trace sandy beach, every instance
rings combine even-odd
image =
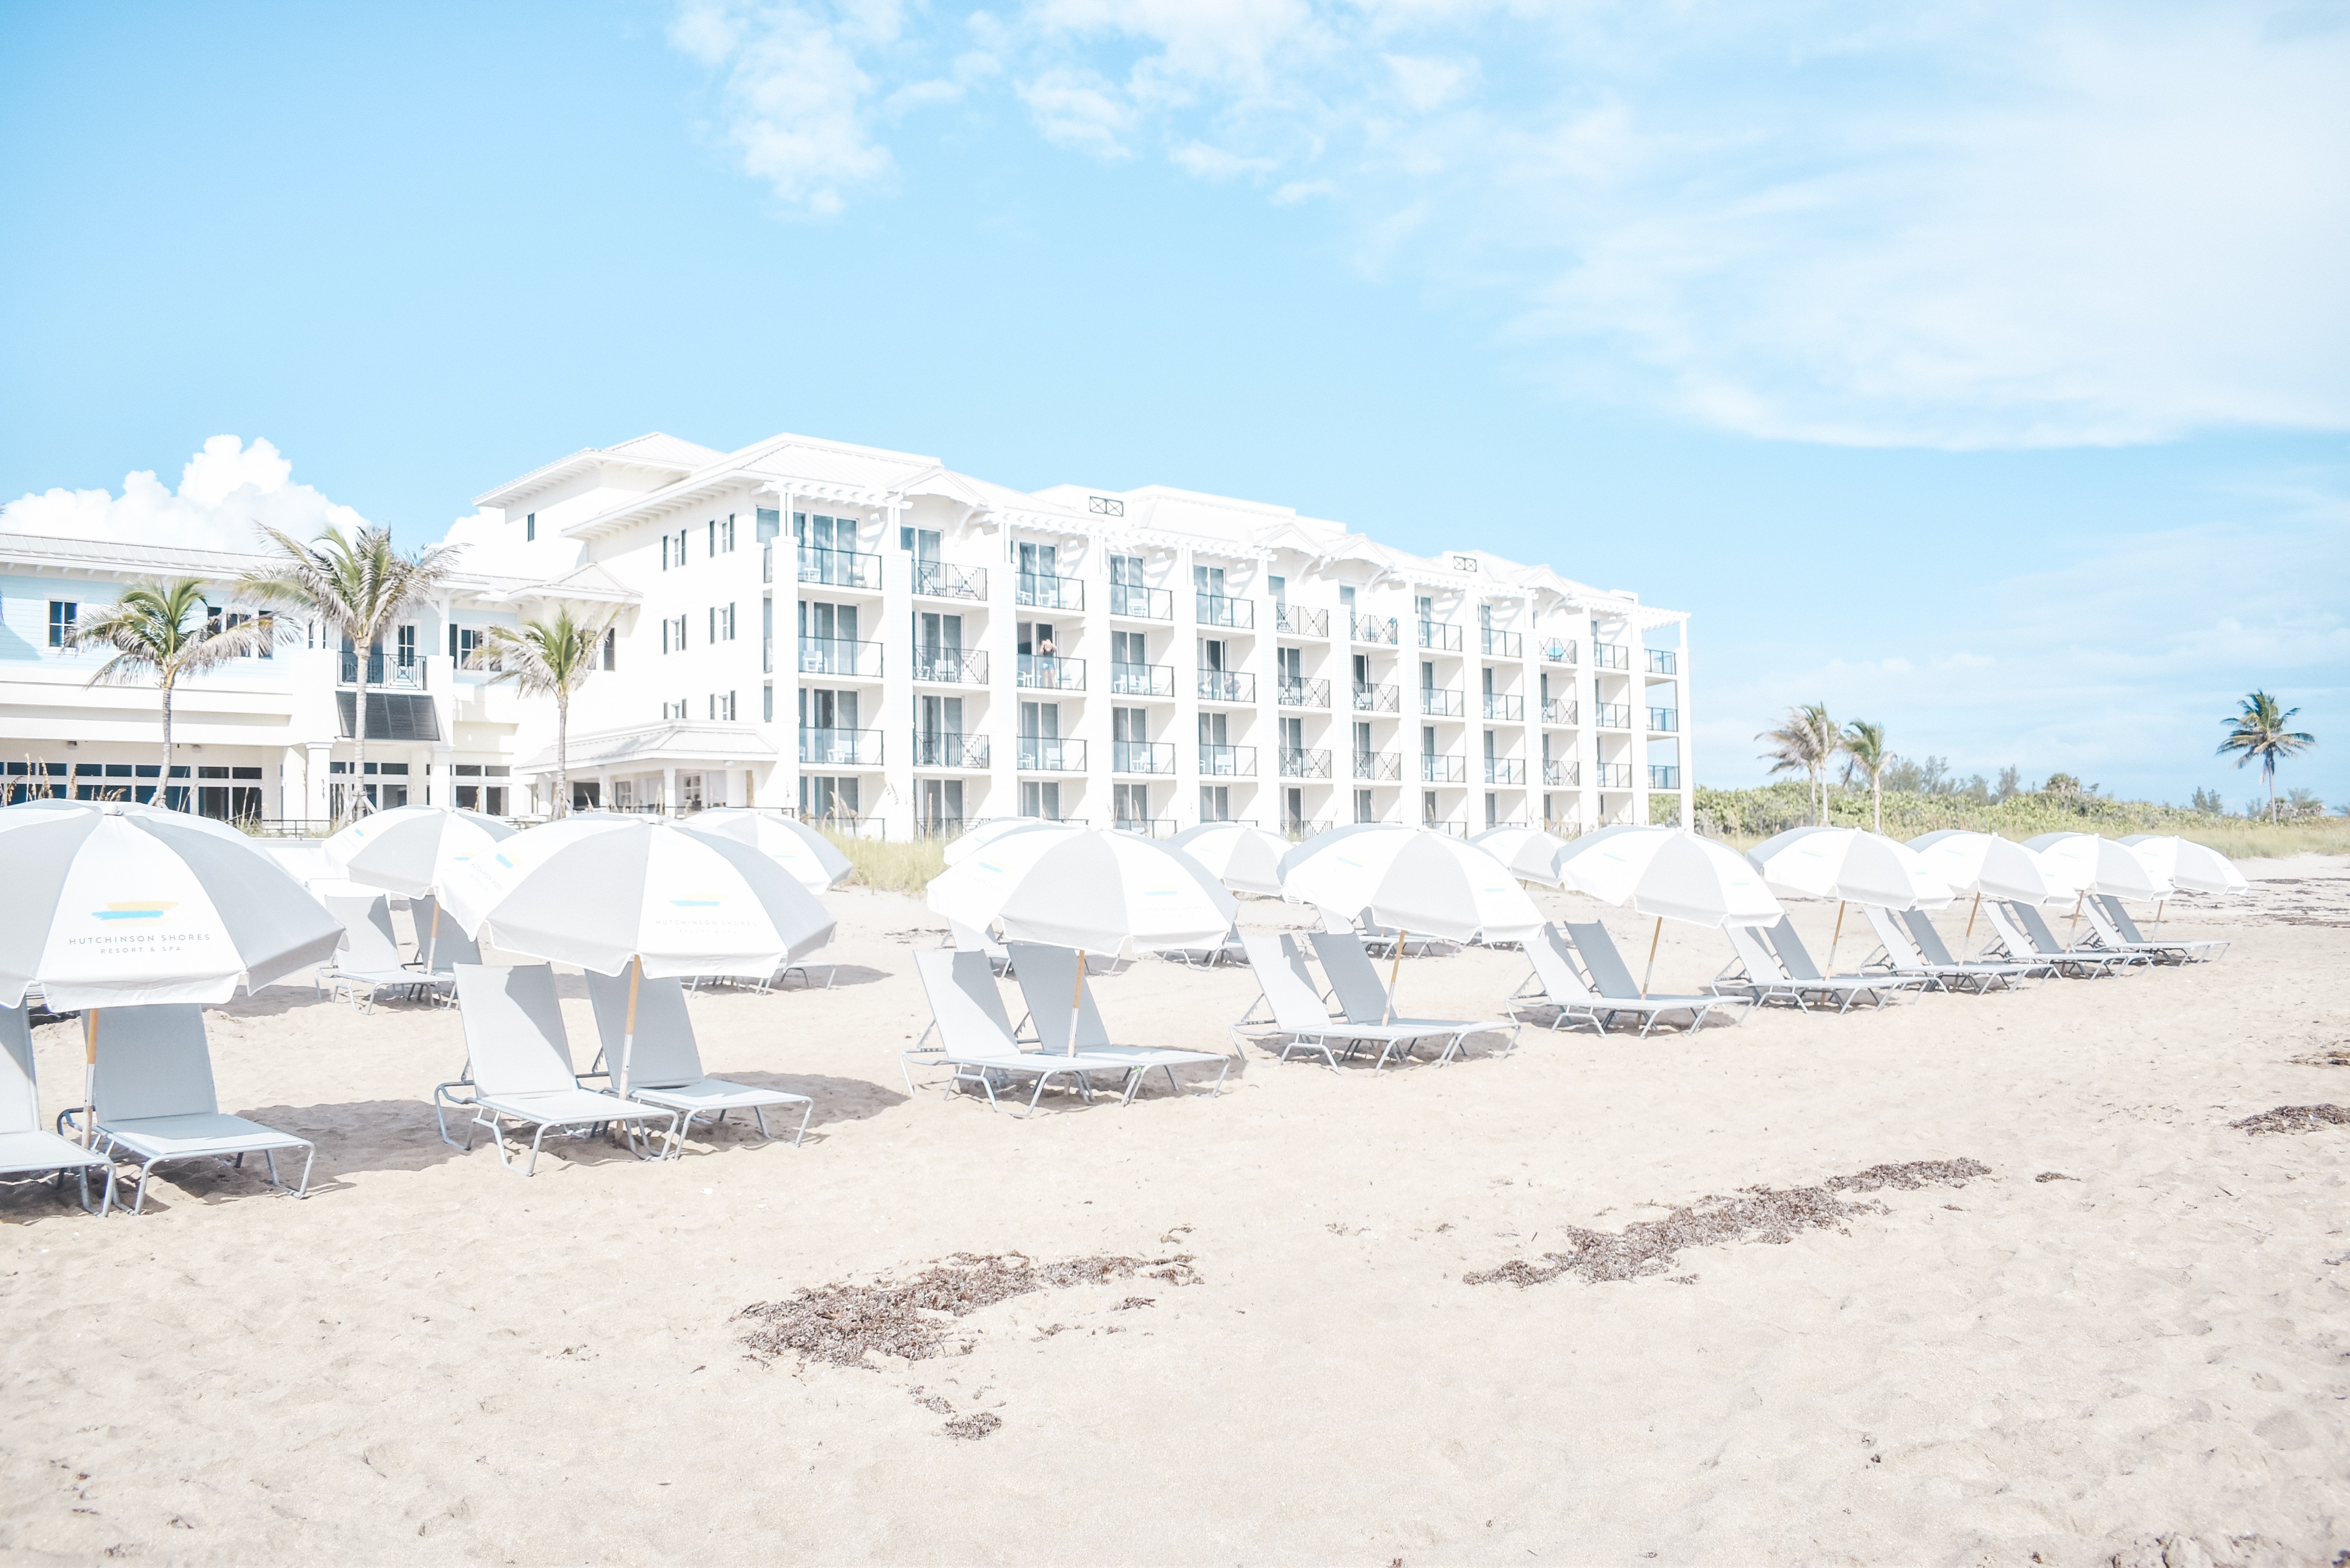
[[[223,1107],[317,1140],[313,1194],[295,1202],[249,1173],[183,1166],[155,1180],[144,1216],[96,1221],[42,1185],[6,1188],[0,1547],[15,1562],[789,1563],[2317,1564],[2350,1545],[2350,1127],[2258,1134],[2232,1124],[2279,1106],[2350,1103],[2350,859],[2251,864],[2252,898],[2174,905],[2165,933],[2235,940],[2222,961],[1830,1017],[1775,1009],[1693,1035],[1525,1032],[1514,1054],[1372,1073],[1247,1058],[1219,1099],[1148,1092],[1022,1121],[901,1083],[897,1057],[929,1020],[910,959],[943,924],[911,899],[843,892],[833,990],[700,993],[691,1004],[709,1071],[816,1097],[806,1147],[764,1146],[733,1126],[660,1165],[601,1142],[559,1141],[527,1181],[436,1137],[429,1094],[464,1055],[455,1011],[389,1003],[366,1016],[285,985],[208,1014]],[[1015,1254],[1062,1278],[971,1311],[910,1319],[939,1353],[853,1366],[754,1350],[753,1305],[955,1268],[1001,1287]],[[1153,959],[1094,983],[1113,1031],[1134,1043],[1216,1048],[1257,992],[1246,969],[1196,972]],[[1527,972],[1517,953],[1475,950],[1404,964],[1403,1002],[1420,1015],[1489,1016]],[[1604,1234],[1667,1220],[1702,1236],[1627,1280],[1560,1269]],[[1658,989],[1699,984],[1729,956],[1720,934],[1667,927]],[[52,1115],[78,1092],[78,1027],[39,1032],[42,1089]],[[585,986],[563,978],[575,1053],[594,1054]],[[1796,919],[1822,952],[1835,907],[1803,904]],[[1252,901],[1251,927],[1304,926],[1299,910]],[[1645,953],[1646,923],[1607,912],[1619,945]]]

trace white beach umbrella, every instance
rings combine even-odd
[[[1039,818],[1014,817],[996,819],[976,825],[951,841],[943,852],[944,864],[952,867],[1007,834],[1035,830],[1067,833],[1084,831],[1081,826]]]
[[[1468,840],[1496,857],[1518,878],[1557,888],[1563,883],[1556,868],[1557,858],[1570,848],[1568,841],[1541,829],[1520,826],[1492,827]]]
[[[818,830],[797,819],[777,813],[742,808],[722,808],[702,812],[691,819],[693,831],[722,835],[749,844],[779,863],[813,894],[836,888],[849,876],[853,867],[847,857]]]
[[[2136,835],[2118,840],[2137,856],[2155,881],[2166,882],[2178,890],[2225,895],[2249,890],[2250,882],[2227,857],[2204,845],[2175,836]]]
[[[2039,855],[2051,879],[2060,885],[2059,891],[2085,895],[2091,892],[2140,901],[2156,901],[2167,897],[2171,889],[2167,880],[2158,877],[2136,854],[2120,843],[2091,833],[2064,832],[2038,836],[2026,841],[2025,846]]]
[[[344,934],[338,920],[293,877],[243,835],[185,815],[124,804],[51,801],[0,808],[0,865],[6,868],[6,896],[0,898],[0,1005],[18,1007],[35,985],[53,1011],[83,1010],[87,1066],[93,1078],[102,1009],[172,1002],[219,1003],[331,957]]]
[[[1970,830],[1944,829],[1919,836],[1908,843],[1928,870],[1950,884],[1955,893],[1970,898],[1965,938],[1970,939],[1981,898],[2012,899],[2041,905],[2070,889],[2051,875],[2035,851],[1997,835]]]
[[[1002,834],[931,880],[927,895],[928,906],[949,919],[983,931],[1000,920],[1005,938],[1077,950],[1077,994],[1082,995],[1085,954],[1211,947],[1222,944],[1234,922],[1235,900],[1200,864],[1136,833],[1082,830]],[[1074,1030],[1067,1049],[1075,1053]]]
[[[1621,825],[1604,828],[1575,840],[1558,866],[1566,887],[1658,920],[1642,988],[1644,996],[1652,973],[1664,919],[1712,927],[1773,925],[1784,914],[1756,867],[1729,846],[1685,829],[1653,826]]]
[[[1746,857],[1763,875],[1766,885],[1777,895],[1836,898],[1839,909],[1828,954],[1828,970],[1831,974],[1847,903],[1893,909],[1945,907],[1953,897],[1948,884],[1928,873],[1919,857],[1906,846],[1885,836],[1849,827],[1817,826],[1788,829],[1760,845]]]
[[[328,860],[348,881],[413,898],[440,894],[452,868],[487,852],[519,830],[497,818],[449,806],[419,805],[397,807],[367,815],[329,837],[321,847]],[[424,946],[426,970],[433,968],[441,911],[437,897],[432,928],[418,934]]]
[[[1280,863],[1294,846],[1288,839],[1251,825],[1229,822],[1205,823],[1178,834],[1167,841],[1169,850],[1189,857],[1230,890],[1277,897],[1281,894]]]
[[[570,817],[523,831],[453,870],[444,894],[451,913],[468,933],[508,952],[630,978],[630,1000],[616,1083],[625,1095],[632,1049],[637,989],[642,978],[719,974],[761,977],[823,944],[835,927],[835,918],[779,863],[738,839],[702,833],[651,816],[595,814]]]

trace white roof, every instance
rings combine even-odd
[[[46,572],[135,579],[160,576],[194,577],[206,582],[228,584],[250,572],[270,569],[278,564],[278,557],[266,554],[0,533],[0,563]],[[528,578],[456,573],[450,579],[454,597],[467,600],[526,597],[532,583]]]

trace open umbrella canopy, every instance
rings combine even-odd
[[[1773,925],[1784,912],[1753,866],[1727,846],[1680,828],[1626,825],[1605,828],[1575,840],[1559,865],[1566,887],[1645,915],[1714,927]]]
[[[1217,946],[1232,926],[1236,908],[1232,896],[1192,859],[1137,834],[1078,828],[1000,834],[931,879],[927,896],[930,908],[951,920],[982,930],[1000,920],[1006,938],[1105,953]]]
[[[179,1002],[218,1003],[331,957],[343,936],[340,925],[299,883],[242,834],[200,818],[125,804],[50,801],[0,808],[0,863],[7,867],[7,894],[0,902],[0,1005],[18,1006],[35,984],[56,1011]]]
[[[1930,874],[1950,885],[1956,895],[2019,900],[2038,906],[2070,890],[2046,872],[2037,854],[2021,845],[1991,833],[1945,828],[1910,839],[1908,845]]]
[[[1290,848],[1282,865],[1283,891],[1290,898],[1348,914],[1367,910],[1374,921],[1401,931],[1454,940],[1524,940],[1543,924],[1543,918],[1506,866],[1484,848],[1428,828],[1366,823],[1336,828]]]
[[[690,823],[694,831],[719,835],[745,842],[785,867],[810,893],[820,893],[838,886],[852,871],[850,859],[820,832],[794,817],[746,808],[722,808],[699,813]]]
[[[1528,826],[1515,826],[1491,828],[1468,840],[1499,858],[1515,877],[1555,888],[1563,884],[1556,868],[1557,858],[1570,848],[1568,841],[1543,830]]]
[[[2217,894],[2241,892],[2249,889],[2250,882],[2228,857],[2204,845],[2173,836],[2137,835],[2125,837],[2118,841],[2137,856],[2155,880],[2165,881],[2178,890]]]
[[[997,819],[975,825],[949,844],[943,853],[944,863],[951,867],[1006,834],[1037,831],[1069,833],[1085,830],[1079,825],[1038,818],[1012,817]]]
[[[328,860],[348,880],[411,898],[431,895],[445,884],[452,867],[490,851],[494,845],[515,835],[517,829],[494,817],[449,806],[409,805],[367,815],[328,839],[322,847]]]
[[[2085,833],[2052,833],[2027,839],[2025,846],[2037,854],[2060,895],[2093,893],[2141,901],[2157,901],[2168,897],[2172,888],[2167,880],[2157,877],[2137,855],[2117,841]]]
[[[1170,850],[1189,857],[1230,890],[1277,897],[1281,894],[1280,862],[1293,846],[1289,839],[1244,823],[1205,823],[1178,834],[1166,842]]]
[[[644,976],[723,974],[760,977],[823,944],[835,926],[834,917],[778,862],[738,839],[697,832],[649,815],[592,815],[567,818],[521,832],[453,870],[443,894],[446,908],[469,934],[508,952],[617,975],[640,959]]]
[[[1816,897],[1891,909],[1945,907],[1953,897],[1948,882],[1932,875],[1914,850],[1887,836],[1850,827],[1804,826],[1781,833],[1750,851],[1747,858],[1762,873],[1766,887],[1778,895]]]

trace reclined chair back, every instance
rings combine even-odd
[[[436,974],[447,974],[456,963],[479,964],[483,962],[477,943],[428,895],[410,899],[410,909],[415,934],[417,961]]]
[[[952,1054],[997,1055],[1020,1052],[988,958],[984,950],[931,950],[914,954],[917,970],[946,1052]]]
[[[2092,895],[2090,902],[2103,909],[2106,919],[2123,939],[2132,944],[2147,945],[2146,940],[2117,896]]]
[[[1575,961],[1574,952],[1557,929],[1546,923],[1525,943],[1523,948],[1548,1000],[1560,1006],[1583,1005],[1602,1000],[1586,982]]]
[[[577,1088],[551,964],[513,966],[458,965],[455,970],[460,1008],[470,1058],[472,1081],[484,1099]]]
[[[1391,1005],[1388,991],[1369,956],[1363,938],[1350,931],[1312,933],[1310,939],[1324,972],[1336,996],[1341,1012],[1350,1023],[1379,1023],[1388,1017]]]
[[[2084,902],[2082,911],[2098,945],[2112,950],[2126,950],[2134,945],[2132,940],[2116,927],[2100,898],[2093,897]]]
[[[0,1134],[43,1131],[37,1088],[36,1064],[27,1010],[20,1007],[0,1010]]]
[[[1080,981],[1076,950],[1026,941],[1009,941],[1005,945],[1012,958],[1013,973],[1037,1033],[1037,1048],[1045,1052],[1066,1051],[1070,1044],[1072,998],[1076,997],[1076,1048],[1080,1051],[1111,1043],[1090,989]]]
[[[1924,909],[1913,909],[1902,912],[1903,919],[1918,951],[1935,965],[1950,966],[1957,963],[1939,931]]]
[[[1791,978],[1778,957],[1753,927],[1732,925],[1723,928],[1736,956],[1745,969],[1751,982],[1762,987],[1783,987]],[[1610,994],[1603,982],[1602,994]],[[1578,950],[1584,950],[1578,938]]]
[[[1251,967],[1272,1010],[1274,1025],[1284,1033],[1319,1034],[1329,1031],[1332,1022],[1294,936],[1247,934],[1241,939]]]
[[[1866,915],[1887,955],[1892,968],[1898,971],[1922,971],[1930,966],[1890,910],[1873,906],[1864,906]]]
[[[1641,992],[1602,922],[1563,922],[1565,932],[1601,998],[1638,1001]],[[1740,929],[1731,928],[1733,940],[1740,940]]]
[[[1818,982],[1825,979],[1823,972],[1808,952],[1788,917],[1783,914],[1778,921],[1765,929],[1768,939],[1788,977],[1797,982]]]
[[[329,911],[344,928],[345,938],[335,961],[337,967],[363,972],[398,970],[405,964],[390,921],[387,897],[380,895],[328,895],[324,900]]]
[[[217,1115],[219,1110],[202,1008],[194,1003],[101,1008],[97,1013],[97,1057],[93,1093],[102,1122],[113,1123],[185,1115]]]
[[[680,978],[643,979],[638,986],[634,1038],[629,1049],[629,1079],[631,1087],[671,1088],[693,1083],[705,1078]],[[587,980],[599,1037],[602,1066],[617,1075],[623,1044],[628,1035],[629,974],[608,976],[588,971]]]
[[[2060,954],[2066,950],[2065,945],[2056,939],[2037,907],[2011,899],[2005,906],[2042,954]]]

